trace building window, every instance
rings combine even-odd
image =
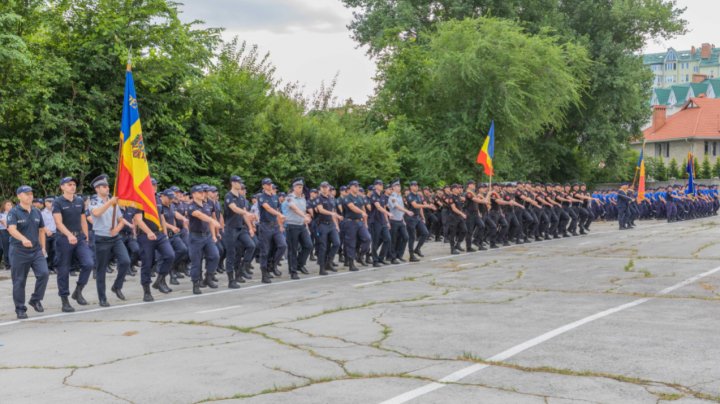
[[[704,144],[704,154],[707,155],[709,154],[710,144],[710,142],[709,141],[705,141]]]
[[[713,156],[717,156],[717,142],[713,142],[712,150],[712,154]]]
[[[666,70],[676,70],[677,68],[677,64],[675,63],[666,63]]]
[[[667,142],[665,144],[665,156],[666,158],[670,157],[670,144],[671,143]]]
[[[694,74],[695,73],[699,73],[699,66],[695,66],[693,69]]]

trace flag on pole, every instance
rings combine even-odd
[[[642,151],[641,153],[641,159],[639,167],[639,174],[638,189],[637,202],[639,203],[646,199],[645,196],[645,176],[646,178],[644,159],[642,159]]]
[[[489,132],[477,157],[477,163],[483,165],[485,174],[491,177],[494,175],[494,172],[492,160],[494,155],[494,121],[492,121],[491,126]]]
[[[686,171],[688,174],[688,184],[685,194],[695,194],[694,179],[694,158],[691,151],[688,154],[688,162],[686,167]]]
[[[117,177],[116,195],[120,205],[132,207],[144,211],[145,218],[161,227],[155,196],[146,156],[133,78],[130,63],[127,67],[120,136],[121,143]]]
[[[639,170],[641,167],[641,163],[643,163],[644,157],[644,142],[643,145],[643,149],[641,149],[641,152],[639,158],[637,162],[636,168]]]

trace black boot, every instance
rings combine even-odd
[[[329,263],[324,264],[326,265],[321,265],[320,268],[319,275],[328,275],[328,268],[331,267]]]
[[[82,291],[84,287],[84,285],[77,284],[77,285],[74,291],[71,296],[72,299],[76,300],[78,304],[83,305],[87,305],[88,303],[87,302],[82,295]]]
[[[416,248],[414,251],[414,253],[415,255],[420,257],[424,257],[424,256],[419,249]]]
[[[202,292],[200,286],[201,281],[193,281],[193,290],[192,288],[193,294],[202,294]]]
[[[266,283],[267,284],[272,283],[269,273],[267,270],[268,269],[261,268],[262,279],[262,283]]]
[[[275,264],[274,264],[270,267],[272,268],[271,271],[275,277],[281,277],[282,273],[282,272],[277,269],[277,265]]]
[[[62,312],[74,312],[75,310],[70,304],[67,296],[61,296],[62,306]]]
[[[411,262],[419,262],[420,260],[413,254],[411,254],[409,260]]]
[[[236,289],[240,288],[240,287],[239,283],[235,280],[235,275],[234,271],[230,270],[227,271],[228,281],[228,288],[232,289]]]
[[[367,265],[363,259],[362,258],[358,258],[357,261],[360,265],[364,266],[368,266]]]
[[[152,285],[152,287],[158,290],[162,293],[166,294],[171,292],[172,290],[166,285],[165,280],[166,275],[164,273],[163,275],[159,275],[157,276],[155,281]]]
[[[349,271],[358,271],[359,269],[355,266],[354,261],[355,260],[349,260]]]
[[[172,270],[170,274],[170,284],[175,285],[179,285],[178,277],[178,273],[174,270]]]
[[[144,294],[143,297],[143,301],[146,302],[150,302],[154,301],[154,299],[151,293],[150,286],[149,284],[144,284],[143,286],[142,284]]]
[[[213,289],[216,289],[218,286],[213,279],[213,278],[212,274],[207,274],[207,272],[203,282],[205,285]]]
[[[248,279],[248,280],[252,279],[252,275],[253,273],[250,268],[252,263],[248,262],[244,262],[242,265],[241,274],[242,272],[242,277]]]
[[[246,282],[244,278],[243,279],[243,274],[242,267],[240,268],[235,270],[234,272],[235,278],[234,278],[237,283],[244,283]]]
[[[112,292],[116,294],[117,297],[121,300],[126,300],[125,296],[124,295],[121,290],[122,289],[119,289],[114,286],[112,286],[111,289]]]

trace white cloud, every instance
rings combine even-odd
[[[305,92],[309,95],[318,88],[323,80],[327,83],[339,72],[335,94],[340,101],[350,98],[357,103],[365,102],[373,92],[374,85],[375,63],[365,55],[365,49],[357,48],[357,43],[352,40],[346,26],[352,19],[351,11],[343,7],[339,0],[184,0],[180,9],[183,21],[204,20],[207,27],[224,27],[223,39],[230,40],[235,35],[251,44],[257,44],[261,53],[270,52],[272,63],[277,67],[276,75],[285,82],[298,82],[305,87]]]

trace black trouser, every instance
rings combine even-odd
[[[129,255],[131,262],[131,266],[136,265],[140,257],[140,248],[136,238],[130,234],[128,235],[123,235],[122,238]]]
[[[577,233],[578,215],[578,214],[575,207],[571,206],[567,206],[563,208],[567,214],[570,218],[570,222],[567,229],[569,232],[574,234]]]
[[[548,236],[549,229],[550,225],[550,220],[546,212],[543,208],[533,207],[532,210],[534,214],[538,221],[536,226],[534,235],[537,238],[544,236]]]
[[[409,238],[405,222],[401,220],[401,221],[390,220],[391,227],[390,231],[392,243],[392,247],[389,252],[391,258],[395,259],[399,259],[403,257],[404,252],[406,244]]]
[[[391,245],[391,237],[389,227],[384,223],[376,222],[370,223],[370,230],[372,241],[371,250],[373,262],[376,263],[386,258]]]
[[[450,214],[448,218],[448,238],[451,246],[451,250],[454,250],[462,241],[465,237],[467,231],[464,219],[456,214]]]
[[[558,235],[559,218],[553,208],[554,207],[546,206],[543,209],[543,210],[549,222],[547,231],[549,235],[556,236]]]
[[[425,214],[426,222],[426,226],[431,233],[437,238],[440,234],[439,230],[439,222],[440,220],[436,211],[426,211]]]
[[[31,267],[36,278],[34,291],[31,297],[31,302],[38,302],[43,300],[49,276],[46,260],[40,248],[30,249],[12,246],[9,251],[5,251],[10,258],[11,275],[13,287],[13,299],[16,312],[20,311],[24,312],[28,310],[25,305],[25,291],[27,278]]]
[[[258,235],[260,247],[260,261],[261,269],[268,270],[268,263],[271,262],[275,265],[277,265],[286,252],[287,246],[286,240],[277,223],[267,222],[260,222],[258,229],[259,233]],[[274,254],[271,258],[271,251],[274,245]]]
[[[555,206],[554,211],[558,219],[558,234],[566,234],[568,230],[567,225],[570,220],[570,217],[566,211],[560,206]]]
[[[152,281],[151,270],[156,251],[159,253],[160,257],[157,274],[164,275],[168,275],[175,258],[173,249],[166,235],[160,232],[155,233],[156,240],[150,240],[146,233],[142,232],[137,238],[141,251],[141,258],[142,262],[141,271],[141,285],[149,285]]]
[[[226,227],[225,229],[223,241],[225,245],[226,259],[226,270],[233,270],[239,268],[241,263],[250,263],[252,260],[255,252],[256,246],[247,229],[243,228]]]
[[[54,271],[57,265],[56,259],[55,246],[56,235],[55,234],[46,237],[46,246],[47,260],[46,258],[48,269]]]
[[[426,240],[429,235],[429,232],[424,222],[418,217],[415,216],[411,217],[406,217],[406,224],[408,235],[408,249],[410,255],[414,255],[414,251],[420,251]],[[415,243],[417,239],[417,245]]]
[[[300,268],[304,267],[313,248],[313,246],[310,234],[306,226],[302,225],[288,224],[287,229],[288,263],[289,273],[296,273]]]
[[[522,235],[522,230],[520,222],[516,216],[514,211],[512,207],[505,211],[505,217],[508,223],[509,227],[508,233],[508,237],[510,240],[515,239],[517,242]]]
[[[338,230],[333,222],[318,222],[318,243],[319,245],[317,261],[321,269],[324,268],[328,263],[332,261],[340,246],[340,239]]]
[[[493,210],[490,212],[490,216],[495,224],[497,229],[497,236],[496,241],[506,243],[509,229],[509,224],[505,217],[499,210]]]
[[[9,234],[8,230],[4,229],[0,231],[0,250],[2,250],[2,259],[6,269],[11,267],[9,259]]]
[[[479,215],[471,214],[467,216],[466,222],[467,232],[465,239],[466,243],[466,248],[469,250],[472,246],[472,242],[476,232],[481,233],[479,238],[481,244],[482,243],[483,235],[485,232],[485,226],[482,219]]]
[[[126,248],[120,236],[109,237],[95,236],[95,244],[97,269],[96,282],[98,297],[101,300],[106,300],[106,280],[107,268],[112,258],[115,257],[117,261],[117,276],[115,281],[113,287],[117,289],[122,289],[125,276],[130,267],[130,259]]]
[[[521,211],[522,219],[523,232],[526,240],[530,237],[536,236],[536,231],[538,227],[539,220],[535,213],[531,207],[527,207]]]
[[[485,227],[485,238],[489,243],[493,244],[497,243],[498,231],[497,223],[494,220],[489,213],[485,213],[483,219]]]
[[[189,253],[189,249],[182,235],[178,233],[179,234],[173,234],[170,238],[170,243],[175,253],[175,258],[173,262],[172,269],[176,270],[180,264],[186,261],[188,257]]]

